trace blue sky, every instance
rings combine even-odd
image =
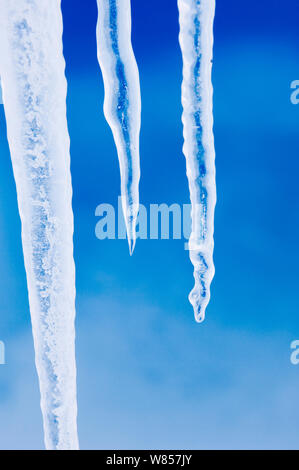
[[[96,1],[80,1],[63,0],[65,53],[68,83],[68,118],[71,146],[75,226],[75,255],[77,275],[77,341],[79,436],[82,448],[298,448],[299,409],[298,404],[299,368],[290,363],[290,342],[299,338],[298,294],[299,234],[298,201],[299,106],[290,104],[290,83],[299,77],[298,52],[298,2],[287,0],[282,10],[280,2],[267,0],[260,2],[218,1],[215,25],[215,50],[213,75],[218,198],[215,223],[215,257],[216,273],[206,320],[202,325],[196,324],[187,297],[193,284],[192,269],[183,240],[138,240],[133,258],[129,256],[127,242],[123,240],[99,241],[95,236],[95,209],[102,202],[116,205],[119,194],[119,169],[113,139],[102,112],[103,86],[96,56],[95,31]],[[176,2],[171,0],[132,1],[134,46],[140,71],[142,98],[141,162],[142,176],[140,188],[141,203],[189,203],[182,145],[181,107],[180,100],[181,70]],[[0,251],[0,299],[1,303],[0,338],[6,345],[6,366],[0,366],[0,449],[43,448],[43,441],[38,386],[36,375],[15,189],[5,132],[5,118],[0,107]]]

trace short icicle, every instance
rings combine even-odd
[[[141,120],[141,104],[139,74],[131,42],[131,7],[130,0],[97,0],[98,8],[97,38],[98,60],[102,71],[105,91],[104,109],[105,117],[112,130],[117,149],[121,176],[121,185],[122,205],[127,232],[130,254],[132,254],[135,246],[136,238],[136,225],[139,207],[139,186],[140,172],[139,139]]]

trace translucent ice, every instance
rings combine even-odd
[[[105,91],[104,114],[112,130],[117,149],[120,167],[122,204],[127,231],[130,253],[132,254],[136,240],[136,226],[139,204],[139,185],[140,173],[139,150],[139,139],[141,116],[141,106],[139,74],[131,43],[131,9],[130,0],[97,0],[98,6],[97,40],[98,50],[98,58],[103,76]]]
[[[65,66],[62,49],[62,19],[59,0],[0,0],[0,70],[9,144],[17,190],[18,203],[22,226],[22,239],[28,286],[37,368],[40,386],[46,449],[78,449],[76,418],[77,413],[76,394],[76,373],[74,339],[75,297],[75,274],[73,256],[73,217],[71,204],[72,192],[70,172],[69,138],[66,117],[66,96],[67,86],[64,72]]]
[[[190,258],[194,268],[195,285],[189,296],[189,300],[193,306],[196,320],[200,322],[204,320],[206,308],[210,298],[210,285],[214,275],[213,252],[214,212],[216,201],[215,168],[215,156],[213,130],[212,96],[213,92],[211,77],[213,45],[213,23],[215,11],[215,0],[178,0],[180,28],[179,39],[183,57],[183,74],[182,93],[184,136],[184,146],[183,150],[186,158],[187,170],[192,208],[192,231],[189,242]]]

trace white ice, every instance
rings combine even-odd
[[[78,449],[78,442],[76,421],[77,411],[76,396],[75,333],[74,329],[75,309],[75,273],[73,257],[73,217],[71,204],[72,192],[70,172],[69,138],[66,117],[66,96],[67,86],[64,72],[65,66],[62,49],[62,18],[59,0],[0,0],[0,70],[9,144],[17,190],[18,203],[22,226],[22,239],[28,286],[37,368],[39,378],[46,449]]]
[[[214,228],[214,213],[216,201],[215,166],[215,155],[213,131],[213,91],[211,78],[213,46],[213,24],[215,12],[215,0],[178,0],[180,29],[179,39],[183,57],[183,74],[182,93],[184,136],[184,146],[183,150],[186,158],[187,171],[192,209],[192,231],[189,242],[190,258],[194,268],[195,285],[189,296],[189,300],[193,306],[196,320],[200,322],[204,320],[206,308],[210,299],[210,287],[214,274],[213,254],[214,242],[213,238]]]
[[[139,74],[131,43],[131,7],[130,0],[97,0],[98,8],[97,38],[98,54],[98,60],[102,71],[105,91],[104,111],[106,119],[112,130],[117,149],[121,176],[121,184],[122,204],[127,231],[130,253],[132,254],[136,240],[136,226],[139,204],[139,183],[140,175],[139,140],[141,117],[141,104]]]

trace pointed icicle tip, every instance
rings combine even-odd
[[[129,253],[131,257],[133,253],[135,248],[136,243],[136,239],[130,237],[128,238],[129,252]]]
[[[123,205],[123,211],[126,223],[126,229],[130,255],[131,257],[133,253],[135,248],[137,235],[136,237],[136,228],[139,209],[139,204],[132,204],[134,205],[129,205],[127,209],[127,207]]]

